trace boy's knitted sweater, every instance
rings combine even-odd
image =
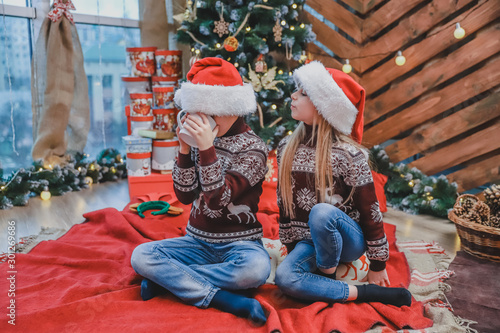
[[[189,221],[186,230],[189,235],[207,242],[216,243],[260,239],[262,235],[262,227],[256,216],[260,196],[262,192],[262,183],[267,172],[267,148],[265,144],[248,126],[242,118],[238,118],[225,135],[214,140],[214,146],[206,150],[191,149],[191,154],[179,154],[177,162],[174,166],[172,175],[175,193],[180,202],[192,205]]]
[[[331,153],[334,187],[328,191],[325,201],[338,207],[355,221],[359,223],[363,231],[367,247],[367,256],[370,260],[370,270],[379,271],[385,269],[385,263],[389,257],[389,248],[383,227],[382,216],[376,196],[372,175],[366,158],[361,150],[347,143],[334,142]],[[292,221],[289,217],[285,217],[280,195],[278,190],[278,205],[280,209],[280,239],[289,249],[293,248],[298,241],[311,238],[308,222],[310,210],[317,202],[315,179],[315,146],[306,144],[311,136],[312,126],[306,126],[307,135],[303,143],[299,145],[292,164],[292,184],[293,202],[296,216]],[[279,143],[277,154],[278,165],[280,164],[283,151],[288,140],[288,136]],[[351,199],[345,202],[349,197],[352,189],[353,191]]]

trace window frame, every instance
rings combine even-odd
[[[110,26],[129,28],[140,28],[140,20],[131,19],[127,18],[119,18],[97,15],[83,14],[73,13],[75,23]],[[0,4],[0,15],[26,18],[35,20],[39,18],[37,14],[37,7],[26,7],[11,5],[4,5]],[[45,16],[43,14],[43,19]]]

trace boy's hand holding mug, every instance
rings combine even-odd
[[[185,154],[189,153],[190,147],[196,147],[202,150],[209,149],[213,144],[214,139],[217,135],[219,128],[212,117],[201,113],[189,113],[181,110],[177,116],[177,122],[178,126],[177,131],[177,135],[179,139],[181,153]]]

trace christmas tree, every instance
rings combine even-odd
[[[258,111],[245,119],[254,131],[271,147],[275,147],[283,136],[296,127],[296,121],[291,118],[289,108],[291,100],[289,96],[294,88],[292,70],[308,59],[305,50],[306,44],[316,39],[311,26],[301,21],[300,15],[305,1],[301,0],[213,1],[204,1],[188,0],[182,23],[177,36],[180,43],[190,44],[193,55],[192,61],[206,57],[220,57],[234,64],[245,82],[251,82],[257,97]]]

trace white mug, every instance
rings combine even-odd
[[[179,128],[179,133],[178,135],[180,139],[190,146],[193,147],[198,148],[197,144],[195,140],[191,135],[183,126],[181,122],[181,118],[182,118],[184,114],[188,114],[188,112],[183,110],[182,110],[178,112],[177,117],[177,124]],[[206,115],[210,124],[212,130],[216,127],[216,123],[214,119],[210,116]],[[191,117],[192,116],[197,117],[201,120],[201,118],[198,114],[194,113],[189,113]]]

